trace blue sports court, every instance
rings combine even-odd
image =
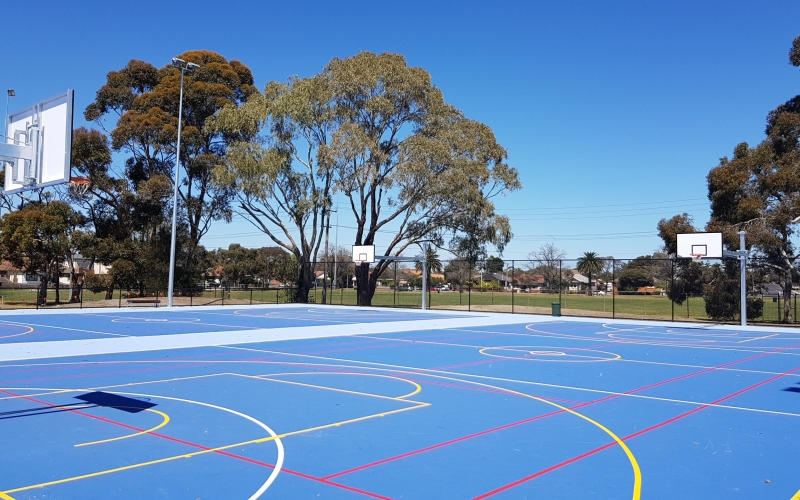
[[[267,307],[4,312],[0,314],[0,488],[1,499],[119,498],[218,499],[484,499],[583,498],[616,499],[800,498],[797,464],[800,423],[800,331],[793,329],[657,323],[515,315],[284,305]]]

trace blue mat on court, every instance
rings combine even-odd
[[[261,307],[236,310],[193,310],[1,316],[2,324],[29,328],[29,347],[75,334],[78,342],[128,342],[113,335],[164,336],[244,329],[297,328],[295,339],[10,361],[0,362],[0,439],[7,453],[0,455],[0,499],[145,498],[191,499],[528,498],[671,499],[800,498],[800,478],[796,471],[800,426],[800,332],[793,329],[686,327],[651,323],[550,320],[544,317],[475,315],[332,307],[302,308]],[[356,326],[374,330],[386,323],[393,332],[340,336]],[[327,324],[333,333],[324,338],[301,338]]]

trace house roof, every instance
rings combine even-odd
[[[524,285],[535,285],[544,284],[546,280],[544,276],[539,274],[522,273],[518,275],[514,275],[514,283]]]
[[[21,272],[22,270],[14,266],[10,263],[10,261],[3,259],[0,263],[0,271],[19,271]]]

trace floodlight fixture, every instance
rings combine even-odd
[[[8,111],[9,97],[15,96],[15,91],[12,89],[8,89],[7,92],[7,96],[5,112],[5,119],[3,123],[3,130],[2,134],[4,138],[5,137],[8,118]]]
[[[178,121],[178,128],[175,169],[174,178],[173,209],[171,229],[170,264],[168,282],[168,308],[173,306],[174,285],[176,252],[177,218],[178,200],[178,192],[180,168],[181,135],[182,125],[182,108],[184,84],[184,76],[187,71],[190,72],[200,67],[199,65],[174,57],[172,60],[172,65],[181,70],[181,76]]]
[[[198,64],[186,61],[176,57],[172,59],[172,66],[182,70],[182,72],[186,71],[191,72],[200,67]]]

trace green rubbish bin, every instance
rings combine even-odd
[[[553,302],[555,303],[551,303],[552,309],[552,316],[556,317],[560,317],[561,315],[561,303],[557,302]]]

